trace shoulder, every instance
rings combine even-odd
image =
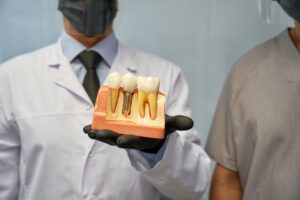
[[[51,57],[51,52],[55,45],[51,45],[32,52],[20,55],[0,65],[0,89],[2,94],[5,94],[5,98],[9,98],[10,95],[12,95],[12,91],[14,91],[14,96],[17,91],[22,93],[26,91],[30,92],[33,87],[42,82],[46,80],[45,79],[49,75],[48,70],[48,62]]]
[[[227,81],[234,85],[232,86],[236,88],[241,87],[246,84],[252,84],[257,81],[267,74],[274,72],[278,66],[278,61],[282,56],[280,50],[280,46],[278,43],[278,36],[271,39],[255,47],[242,56],[240,58],[235,64],[230,73]]]
[[[29,53],[22,54],[11,59],[1,64],[0,65],[0,76],[1,78],[14,76],[23,76],[29,73],[33,73],[34,70],[38,70],[38,68],[40,68],[45,65],[45,62],[56,47],[56,46],[57,45],[54,44],[47,46]]]
[[[120,50],[122,53],[122,58],[120,58],[124,61],[125,59],[127,63],[130,63],[141,70],[141,71],[146,70],[148,71],[146,72],[152,71],[156,71],[161,73],[174,72],[180,72],[180,67],[176,65],[172,62],[168,60],[153,54],[139,50],[132,48],[122,44],[120,44]]]

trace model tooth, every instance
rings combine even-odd
[[[138,89],[138,98],[139,112],[142,118],[143,117],[145,116],[145,104],[148,103],[150,112],[150,116],[152,120],[156,119],[157,111],[157,100],[159,85],[160,82],[158,78],[150,77],[146,78],[146,77],[139,76],[137,81]]]
[[[124,89],[124,91],[129,92],[131,92],[131,94],[136,87],[137,85],[137,80],[136,76],[130,73],[128,73],[126,74],[122,77],[122,82]]]
[[[138,95],[138,104],[139,112],[141,117],[145,117],[145,106],[147,102],[147,95],[145,91],[146,81],[146,77],[140,76],[137,79]]]
[[[126,116],[130,114],[132,101],[133,94],[133,90],[137,87],[137,80],[136,76],[130,73],[128,73],[122,77],[122,82],[124,90],[123,107],[122,111],[125,116],[126,114]]]
[[[122,77],[118,72],[114,72],[109,74],[107,79],[107,83],[110,88],[110,93],[111,107],[111,111],[114,112],[115,112],[118,99],[119,91],[120,86],[122,81]]]
[[[159,79],[157,78],[152,77],[148,77],[147,80],[147,90],[146,90],[148,94],[147,96],[150,112],[150,116],[152,120],[156,119],[157,113],[157,103],[158,91],[160,83]]]
[[[117,72],[113,72],[109,74],[107,78],[107,82],[108,86],[109,86],[114,89],[119,89],[121,84],[122,78],[121,74]]]

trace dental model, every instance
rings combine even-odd
[[[150,112],[150,116],[152,120],[156,120],[157,110],[157,101],[158,91],[160,83],[160,79],[153,77],[147,77],[139,76],[137,80],[138,94],[138,104],[139,112],[141,117],[145,117],[145,109],[146,103],[148,103]]]
[[[112,72],[114,73],[110,73],[107,79],[107,85],[111,88],[110,90],[111,108],[112,112],[115,112],[118,99],[120,86],[121,86],[122,78],[122,76],[117,72]]]
[[[134,89],[136,89],[137,85],[137,80],[136,76],[130,73],[126,73],[122,78],[122,83],[124,90],[123,107],[123,111],[122,109],[123,114],[127,116],[128,115],[130,114],[132,101],[133,93]]]
[[[118,133],[127,134],[143,137],[161,139],[165,138],[165,120],[166,98],[164,94],[159,91],[160,82],[158,78],[152,77],[146,77],[140,76],[138,77],[130,73],[121,76],[118,72],[110,73],[107,78],[106,84],[101,87],[98,93],[93,116],[92,128],[100,130],[106,129],[114,131]]]

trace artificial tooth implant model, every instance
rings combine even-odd
[[[128,73],[122,77],[122,82],[124,90],[123,105],[123,114],[127,116],[130,113],[131,109],[133,93],[133,90],[136,89],[137,84],[137,80],[136,76],[130,73]]]
[[[160,82],[158,78],[152,77],[148,77],[148,78],[141,76],[139,76],[137,80],[138,92],[138,100],[139,112],[142,118],[143,117],[145,116],[145,109],[146,103],[148,103],[150,111],[150,115],[151,119],[155,120],[157,113],[157,99],[159,86]]]
[[[122,80],[122,76],[117,72],[112,72],[114,73],[109,74],[107,80],[108,85],[111,89],[110,90],[111,108],[111,111],[114,112],[115,112],[116,107],[118,99],[119,94],[119,90],[121,85]]]
[[[137,135],[138,136],[153,138],[164,138],[165,118],[165,101],[166,103],[165,95],[159,92],[160,80],[155,77],[136,76],[130,73],[128,73],[123,76],[117,72],[110,73],[107,78],[106,85],[102,86],[99,90],[95,106],[92,125],[92,129],[108,129],[123,134]]]

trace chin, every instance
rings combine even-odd
[[[102,38],[106,36],[105,34],[94,35],[86,34],[80,34],[84,37],[86,37],[91,39]]]
[[[95,35],[97,36],[94,35],[82,34],[82,36],[90,38],[95,38],[99,36]]]

